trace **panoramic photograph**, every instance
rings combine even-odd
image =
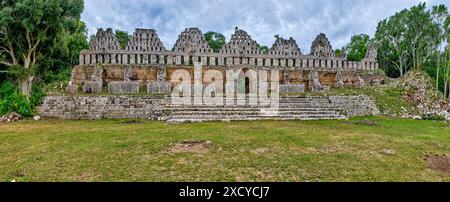
[[[190,1],[174,0],[2,0],[0,6],[0,180],[8,185],[26,182],[160,182],[174,183],[174,194],[178,197],[203,197],[207,199],[227,195],[260,199],[275,193],[278,185],[269,182],[298,183],[335,182],[450,182],[450,29],[449,0],[344,0],[340,1],[276,0],[194,0]],[[194,183],[209,183],[222,187],[220,193],[212,189],[197,189]],[[256,183],[251,186],[225,187],[221,183]]]

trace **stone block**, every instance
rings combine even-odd
[[[296,93],[305,92],[305,85],[303,84],[284,84],[280,85],[280,92],[285,93]]]
[[[103,82],[101,81],[89,81],[85,83],[83,87],[83,93],[101,93],[103,85]]]
[[[65,89],[65,92],[69,94],[74,94],[78,92],[78,90],[79,86],[77,85],[70,84],[72,85],[68,85]]]
[[[159,93],[164,94],[170,94],[171,90],[171,86],[170,82],[160,82],[156,81],[158,82],[151,82],[147,84],[147,92],[151,94]]]
[[[139,81],[113,81],[108,84],[108,92],[111,94],[135,94],[139,93]]]

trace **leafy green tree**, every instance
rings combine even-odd
[[[438,5],[433,7],[431,13],[432,18],[434,23],[438,26],[437,33],[438,39],[437,37],[438,43],[437,58],[436,71],[435,76],[436,74],[436,89],[439,89],[441,80],[444,86],[443,93],[444,91],[444,96],[447,92],[448,75],[446,76],[448,71],[446,67],[447,67],[447,62],[446,58],[445,49],[443,51],[441,43],[444,42],[448,43],[447,39],[449,34],[449,30],[448,23],[446,27],[446,21],[450,19],[446,5]],[[444,69],[444,73],[443,77],[440,77],[441,73],[440,69]]]
[[[218,53],[223,46],[226,42],[226,39],[224,35],[215,32],[209,31],[204,34],[204,38],[207,42],[210,47],[211,48],[212,48],[215,53]]]
[[[407,20],[406,17],[407,10],[403,10],[386,19],[379,22],[375,36],[375,39],[377,43],[378,51],[378,60],[387,73],[391,73],[390,75],[392,76],[392,70],[387,68],[394,66],[399,72],[401,77],[403,76],[404,70],[404,64],[408,53],[405,39],[406,27],[402,25],[405,24]]]
[[[339,49],[335,49],[334,53],[335,51],[335,55],[337,58],[341,57],[341,50]]]
[[[116,29],[115,34],[120,44],[120,46],[123,50],[131,39],[133,37],[127,33],[129,32],[118,30],[117,31]]]
[[[266,54],[269,53],[270,50],[268,46],[262,45],[263,46],[259,45],[258,44],[259,49],[264,53],[262,54]]]
[[[401,11],[379,23],[377,29],[375,36],[375,40],[378,48],[378,61],[387,74],[392,73],[392,65],[400,73],[400,77],[406,71],[412,68],[421,69],[424,63],[431,60],[434,51],[436,50],[440,43],[441,34],[439,32],[438,25],[434,22],[430,11],[426,7],[426,3],[421,3],[416,6]]]
[[[370,39],[369,35],[364,34],[360,34],[352,37],[350,43],[346,45],[347,55],[347,59],[351,61],[360,61],[365,58],[365,57],[368,47]]]
[[[59,41],[64,41],[63,32],[70,32],[71,28],[78,28],[81,13],[83,9],[83,0],[3,0],[0,6],[0,64],[10,73],[14,75],[17,79],[22,93],[28,97],[30,96],[32,88],[32,82],[37,71],[41,68],[40,64],[49,52],[57,45]]]

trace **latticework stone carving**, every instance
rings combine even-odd
[[[276,40],[272,46],[269,53],[272,55],[286,55],[293,56],[300,55],[302,54],[300,49],[297,44],[295,40],[291,37],[288,40],[284,39],[278,35],[275,35]]]
[[[131,40],[129,41],[127,46],[126,49],[129,50],[150,51],[164,51],[165,49],[155,30],[153,29],[136,29]]]
[[[377,55],[377,49],[375,44],[374,43],[370,43],[366,53],[365,59],[371,61],[376,61]]]
[[[231,36],[230,42],[225,45],[221,50],[221,53],[230,54],[256,54],[254,55],[262,54],[262,52],[259,47],[259,44],[254,40],[251,37],[247,32],[236,27],[235,29],[235,33]]]
[[[107,28],[106,31],[102,29],[98,29],[98,30],[95,36],[91,38],[90,45],[90,50],[116,50],[120,49],[120,45],[119,42],[111,28]]]
[[[328,39],[325,34],[321,33],[320,33],[313,42],[311,47],[311,51],[310,54],[315,56],[324,57],[334,57],[335,55],[332,47]]]
[[[186,29],[179,35],[177,40],[174,46],[174,51],[188,53],[211,53],[213,52],[206,41],[205,40],[203,35],[200,29],[198,28],[190,28]]]

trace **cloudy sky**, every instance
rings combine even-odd
[[[294,37],[304,53],[309,51],[311,43],[319,32],[323,32],[328,36],[334,48],[340,48],[349,42],[352,35],[363,33],[373,36],[378,22],[403,9],[409,7],[425,0],[164,0],[85,0],[85,9],[81,17],[87,24],[90,34],[94,34],[98,28],[110,28],[128,31],[131,35],[135,28],[152,28],[156,29],[166,48],[170,49],[176,41],[178,34],[187,27],[199,27],[203,32],[212,31],[223,33],[228,40],[236,26],[245,30],[259,43],[270,47],[274,41],[274,35],[278,34],[283,38]],[[445,4],[450,8],[450,0],[426,0],[428,7],[438,4]]]

